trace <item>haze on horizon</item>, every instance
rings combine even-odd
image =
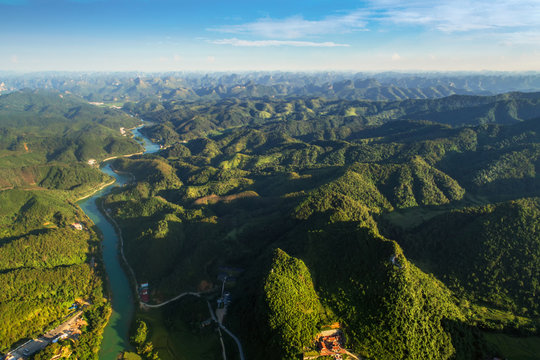
[[[150,72],[185,71],[237,71],[278,70],[301,71],[333,70],[346,71],[539,71],[540,65],[540,0],[496,0],[492,1],[442,0],[435,3],[424,0],[403,2],[395,0],[352,1],[348,0],[272,1],[224,1],[122,0],[0,0],[0,70],[15,71],[142,71]]]

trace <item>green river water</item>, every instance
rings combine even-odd
[[[79,203],[80,207],[102,232],[103,236],[103,255],[105,266],[112,295],[112,313],[104,332],[103,340],[99,356],[99,360],[116,360],[121,351],[130,348],[128,333],[134,309],[134,302],[133,295],[127,275],[121,265],[118,250],[119,239],[113,226],[99,210],[96,204],[96,200],[110,192],[116,186],[124,186],[129,180],[129,176],[120,175],[112,171],[108,164],[101,168],[102,171],[117,179],[115,183]],[[159,150],[159,145],[154,144],[140,133],[138,128],[132,130],[135,137],[145,148],[145,153],[152,153]]]

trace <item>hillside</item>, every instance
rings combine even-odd
[[[540,243],[538,237],[539,228],[540,204],[538,198],[527,198],[513,201],[457,210],[438,216],[409,231],[403,238],[403,245],[409,256],[423,264],[459,294],[473,302],[480,302],[524,316],[536,317],[540,314],[537,301],[538,292]]]
[[[156,122],[160,125],[148,130],[148,134],[161,143],[169,144],[181,139],[185,140],[203,136],[219,134],[224,131],[240,127],[262,127],[267,131],[281,131],[294,136],[315,136],[326,139],[344,138],[356,131],[375,125],[381,125],[387,122],[405,120],[428,121],[446,124],[456,127],[465,125],[494,124],[510,124],[540,117],[539,107],[540,93],[509,93],[495,96],[453,96],[437,99],[391,101],[343,100],[330,100],[315,97],[287,99],[229,99],[199,102],[145,100],[135,104],[126,104],[125,109],[146,119]]]
[[[78,359],[95,359],[101,342],[103,329],[110,311],[110,305],[105,298],[105,275],[102,261],[100,236],[94,225],[73,201],[96,190],[113,179],[86,162],[90,159],[100,160],[106,157],[141,151],[135,140],[121,134],[120,128],[138,125],[138,121],[118,110],[99,108],[71,95],[45,90],[24,90],[0,96],[0,228],[0,283],[3,290],[0,301],[3,324],[0,330],[0,352],[5,352],[28,339],[38,337],[65,321],[67,316],[73,316],[73,305],[76,301],[83,309],[84,328],[77,341],[69,345],[69,352]]]
[[[74,193],[83,193],[107,180],[101,172],[85,164],[90,159],[102,159],[115,155],[139,152],[141,147],[134,140],[121,134],[120,127],[133,127],[140,122],[118,110],[102,108],[91,105],[74,96],[45,90],[24,90],[0,96],[0,162],[0,188],[21,187],[40,187],[51,189],[74,190]]]
[[[151,282],[151,297],[159,302],[181,291],[217,289],[220,269],[231,265],[246,270],[231,289],[235,299],[227,324],[242,337],[247,356],[264,359],[291,358],[304,351],[317,351],[313,334],[333,322],[339,322],[346,339],[344,346],[351,352],[369,359],[414,358],[470,359],[502,354],[489,340],[488,331],[536,335],[538,316],[534,309],[534,286],[522,279],[522,290],[505,282],[512,272],[522,271],[525,278],[535,266],[533,258],[515,250],[486,256],[487,248],[504,250],[512,231],[527,218],[522,233],[534,234],[538,222],[535,210],[527,204],[526,216],[520,211],[509,211],[499,229],[486,227],[497,220],[484,218],[482,210],[470,212],[471,221],[487,224],[482,230],[448,218],[472,206],[499,207],[494,203],[539,195],[538,160],[538,126],[536,94],[511,94],[492,97],[451,97],[446,99],[395,103],[361,102],[372,114],[360,116],[350,102],[316,99],[278,100],[224,100],[208,103],[142,102],[134,106],[160,124],[147,131],[169,146],[157,154],[140,159],[116,160],[115,167],[133,173],[137,182],[108,197],[104,202],[127,235],[126,254],[138,277]],[[508,121],[506,112],[487,125],[478,116],[513,100],[524,112]],[[451,111],[459,120],[450,125],[424,121],[428,114],[445,117]],[[448,229],[448,237],[439,236],[431,247],[429,229]],[[462,263],[452,263],[452,252],[468,251]],[[535,253],[533,234],[527,240],[526,254]],[[408,114],[421,114],[422,121],[405,120]],[[438,256],[449,260],[438,268],[433,263]],[[441,254],[445,238],[449,254]],[[456,239],[470,239],[464,247]],[[524,256],[524,261],[513,261],[514,256]],[[486,268],[499,275],[489,277]],[[469,249],[475,238],[480,243]]]
[[[122,229],[125,255],[139,282],[149,282],[149,302],[156,304],[189,290],[204,293],[204,297],[167,305],[161,312],[137,312],[138,320],[148,322],[153,349],[166,360],[176,358],[168,340],[181,334],[200,334],[200,340],[178,342],[193,353],[204,354],[204,349],[190,350],[212,332],[210,344],[219,346],[216,333],[203,328],[208,316],[206,300],[213,306],[223,285],[233,298],[223,324],[241,339],[248,359],[293,359],[304,353],[319,354],[317,334],[336,325],[343,350],[366,359],[471,359],[513,355],[493,344],[493,337],[538,335],[540,316],[537,307],[537,244],[540,186],[538,93],[512,93],[493,96],[454,95],[446,98],[390,101],[339,100],[314,97],[282,98],[229,97],[192,101],[146,99],[123,108],[154,122],[145,132],[165,147],[158,153],[113,160],[114,169],[131,174],[134,181],[109,193],[101,203]],[[7,120],[1,134],[13,143],[3,150],[2,196],[7,204],[0,213],[0,224],[5,224],[0,243],[1,271],[11,289],[2,305],[15,320],[19,310],[13,309],[15,289],[35,289],[53,320],[73,296],[101,298],[99,241],[83,215],[67,201],[110,179],[83,162],[89,157],[98,159],[127,151],[135,141],[118,133],[124,117],[132,124],[136,121],[114,110],[84,105],[79,112],[73,110],[79,99],[52,92],[24,91],[0,99],[13,104],[9,111],[29,120],[16,127]],[[65,280],[64,298],[51,294],[48,280],[38,285],[31,283],[39,270],[52,279],[76,276],[76,281]],[[18,324],[27,337],[46,326],[45,321]],[[138,79],[133,95],[153,88],[153,80]],[[5,334],[5,348],[16,340],[15,329]],[[72,222],[81,222],[89,229],[82,232],[69,228]],[[39,302],[28,296],[28,311],[34,311]],[[45,126],[41,136],[35,134],[36,123]],[[95,309],[103,315],[108,306],[99,304]],[[79,140],[88,135],[91,147]],[[224,273],[233,279],[223,284]],[[70,129],[54,135],[62,126]],[[47,249],[46,257],[37,249]]]
[[[57,158],[78,161],[86,161],[91,152],[95,157],[117,153],[123,151],[134,151],[138,149],[137,144],[129,139],[121,136],[119,128],[135,126],[141,122],[132,118],[118,110],[94,106],[74,96],[46,90],[24,90],[0,96],[0,127],[2,131],[2,150],[20,151],[29,148],[25,152],[36,151],[42,151],[48,161]]]
[[[4,351],[19,340],[41,334],[43,330],[50,328],[71,311],[67,310],[76,299],[84,299],[95,304],[88,311],[88,316],[96,315],[96,322],[92,324],[79,342],[81,351],[87,346],[99,341],[104,319],[108,306],[103,300],[103,270],[100,260],[99,238],[82,212],[76,207],[60,199],[51,192],[38,191],[6,190],[0,193],[2,208],[0,212],[0,221],[2,228],[0,235],[0,256],[1,262],[0,281],[3,290],[0,301],[1,312],[4,323],[0,332],[0,351]],[[85,228],[82,232],[72,228],[74,222],[81,222]],[[91,356],[93,350],[85,351],[87,356]]]

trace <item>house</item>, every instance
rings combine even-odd
[[[79,230],[79,231],[83,230],[83,225],[80,223],[72,223],[71,225],[75,230]]]
[[[142,302],[147,303],[149,302],[149,284],[147,283],[141,283],[140,286],[140,298]]]

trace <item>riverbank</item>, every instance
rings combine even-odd
[[[123,155],[113,156],[100,161],[100,170],[115,179],[113,181],[103,184],[88,194],[79,198],[78,205],[91,220],[102,235],[101,249],[109,293],[111,309],[109,320],[104,330],[99,356],[99,360],[115,360],[125,350],[130,350],[132,347],[129,341],[129,333],[135,308],[139,301],[137,293],[137,282],[134,270],[130,266],[124,253],[124,241],[121,228],[104,207],[101,198],[111,192],[113,187],[122,186],[136,180],[132,174],[115,170],[108,161],[118,158],[124,158],[159,151],[159,146],[151,142],[138,132],[141,126],[137,126],[131,130],[135,138],[144,149],[144,151]]]
[[[144,154],[144,150],[143,152],[140,152],[123,155],[119,155],[110,157],[102,160],[101,163],[103,163],[114,159],[121,158],[131,157],[136,155],[140,155]]]
[[[92,196],[98,192],[110,186],[116,182],[116,179],[114,179],[109,182],[105,183],[102,183],[101,185],[94,189],[92,189],[90,193],[79,198],[74,201],[74,202],[78,202],[88,198]]]
[[[130,288],[134,289],[133,294],[137,296],[136,290],[138,285],[135,273],[132,267],[130,266],[124,253],[124,246],[123,248],[124,241],[121,228],[116,221],[107,211],[104,207],[101,199],[96,199],[96,203],[100,212],[105,216],[112,225],[117,235],[119,241],[118,244],[118,252],[120,253],[123,263],[124,267],[128,270],[131,277],[131,281],[132,287]],[[138,299],[135,303],[139,303]]]

